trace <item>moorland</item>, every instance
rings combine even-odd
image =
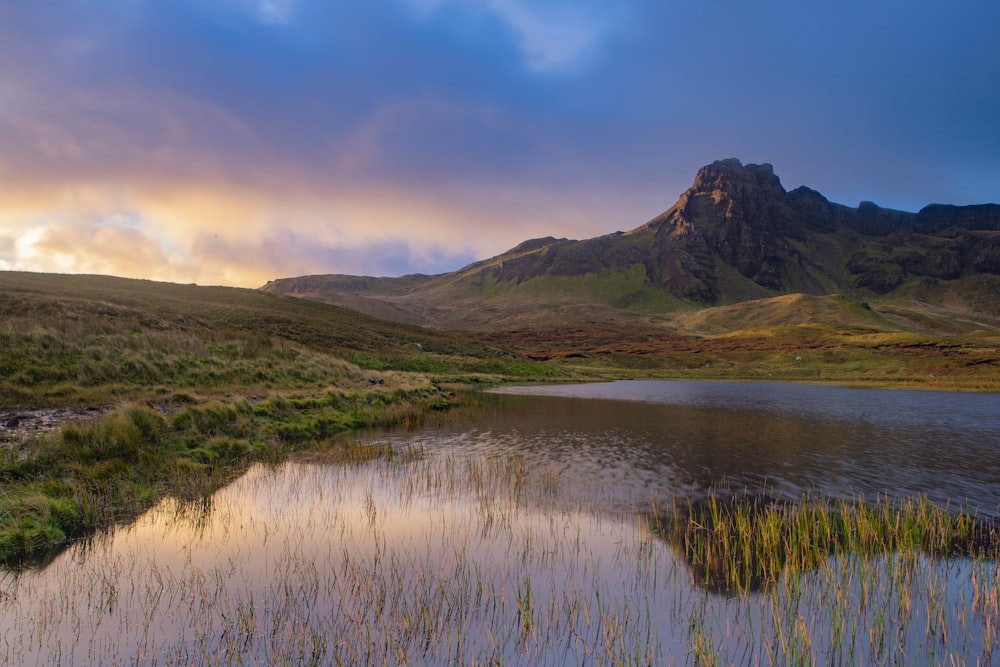
[[[481,400],[464,388],[507,382],[589,381],[628,378],[761,379],[907,388],[1000,391],[1000,262],[994,262],[1000,223],[995,206],[929,207],[917,214],[832,204],[808,188],[785,192],[770,167],[723,161],[705,167],[675,207],[638,229],[588,241],[542,238],[451,274],[383,279],[343,276],[311,276],[273,281],[260,290],[162,283],[106,277],[0,272],[0,561],[8,564],[42,562],[73,539],[133,518],[165,495],[189,499],[205,498],[256,461],[280,459],[297,450],[346,446],[330,441],[338,433],[366,427],[414,423]],[[56,408],[73,418],[55,428],[35,429],[37,411]],[[341,451],[348,458],[372,453]]]

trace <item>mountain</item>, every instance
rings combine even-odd
[[[443,275],[381,278],[329,275],[272,280],[261,289],[340,305],[390,320],[432,327],[466,329],[495,328],[498,321],[517,326],[557,321],[633,318],[655,314],[677,314],[792,294],[821,295],[836,294],[896,311],[902,327],[922,318],[945,325],[958,319],[970,326],[994,327],[1000,316],[1000,205],[951,206],[932,204],[915,213],[886,209],[867,201],[854,208],[835,203],[805,186],[787,192],[769,164],[743,164],[737,159],[719,160],[699,170],[692,186],[667,211],[635,229],[581,241],[548,237],[526,241],[502,254]]]

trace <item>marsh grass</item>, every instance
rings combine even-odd
[[[391,451],[329,441],[334,435],[355,429],[418,424],[429,414],[463,401],[452,392],[428,385],[405,389],[357,391],[329,390],[319,395],[283,394],[251,404],[243,399],[232,402],[214,400],[187,405],[168,415],[145,405],[126,405],[89,423],[71,423],[53,432],[30,438],[0,451],[0,564],[19,566],[44,563],[74,540],[131,519],[168,494],[185,501],[201,501],[247,470],[252,461],[280,461],[296,450],[309,449],[345,461],[362,461],[369,457],[391,455]]]
[[[100,538],[36,578],[29,573],[0,583],[18,601],[3,628],[0,662],[27,660],[87,662],[143,661],[152,664],[491,664],[533,663],[650,664],[658,650],[651,623],[633,624],[639,617],[621,591],[642,591],[635,579],[650,575],[634,564],[631,545],[593,552],[585,544],[590,536],[636,534],[648,546],[653,540],[634,522],[623,527],[597,521],[575,528],[570,515],[556,521],[525,506],[547,493],[519,458],[464,459],[431,457],[418,447],[402,449],[360,441],[342,450],[344,458],[318,459],[315,451],[294,462],[254,466],[246,477],[203,506],[166,499],[134,527]],[[173,546],[137,557],[129,546],[149,540]],[[606,577],[602,558],[620,559],[628,573]],[[568,574],[570,568],[581,587],[561,593]],[[39,615],[35,600],[51,611]]]
[[[872,502],[837,500],[807,495],[792,503],[762,495],[722,496],[712,493],[705,499],[673,500],[666,511],[653,511],[649,516],[654,531],[666,538],[689,565],[695,581],[716,592],[739,595],[773,586],[785,572],[798,573],[818,569],[832,557],[884,558],[896,554],[944,559],[952,557],[1000,559],[1000,530],[995,522],[978,518],[968,511],[935,505],[923,496],[898,500],[881,497]]]
[[[781,549],[782,562],[766,587],[714,592],[648,518],[661,510],[629,516],[610,512],[551,483],[551,470],[531,468],[519,456],[455,456],[410,445],[358,441],[325,461],[314,452],[284,462],[253,465],[244,477],[203,503],[166,498],[134,525],[80,544],[45,571],[0,579],[4,608],[0,662],[193,664],[559,664],[640,665],[991,664],[996,651],[1000,570],[977,537],[950,547],[943,538],[963,531],[925,503],[833,505],[828,512],[855,511],[841,523],[863,538],[841,539],[830,555],[797,564],[793,548]],[[794,541],[795,525],[817,524],[814,534],[827,534],[820,514],[792,503],[783,509],[777,534]],[[890,525],[906,526],[909,517],[926,528],[902,528],[898,538],[874,538]],[[716,508],[719,526],[744,510]],[[756,522],[779,522],[758,506]],[[710,520],[689,506],[683,514]]]

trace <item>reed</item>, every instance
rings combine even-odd
[[[760,495],[724,496],[714,493],[703,499],[674,499],[666,511],[654,510],[649,517],[654,531],[669,541],[689,565],[695,580],[709,589],[728,594],[743,594],[773,586],[785,571],[799,573],[817,569],[832,556],[853,556],[876,560],[892,554],[921,554],[934,558],[962,557],[1000,559],[1000,530],[994,521],[977,518],[974,512],[933,504],[925,495],[898,500],[883,496],[872,502],[839,500],[807,495],[793,502]]]
[[[676,515],[658,508],[628,518],[587,505],[564,484],[552,487],[550,472],[512,456],[452,456],[396,437],[392,445],[354,441],[339,460],[331,444],[328,458],[315,451],[280,462],[259,463],[205,504],[166,498],[132,528],[97,536],[42,572],[0,577],[0,601],[4,602],[0,663],[299,664],[570,664],[623,665],[992,664],[996,648],[1000,567],[978,539],[945,548],[940,535],[963,532],[919,499],[897,503],[761,502],[753,511],[730,506],[732,498],[693,508],[678,500],[677,521],[719,526],[740,514],[743,528],[775,521],[767,512],[779,512],[782,525],[763,540],[790,544],[808,523],[818,535],[830,535],[828,555],[810,564],[793,557],[759,590],[717,592],[703,585],[704,573],[691,567],[649,518]],[[907,528],[897,540],[877,535],[876,523],[906,526],[910,516],[928,528]],[[138,548],[149,540],[164,548]]]

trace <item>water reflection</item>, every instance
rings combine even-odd
[[[274,467],[256,466],[199,512],[167,500],[133,525],[63,554],[47,570],[0,577],[0,664],[356,664],[583,663],[601,654],[610,662],[632,654],[654,662],[662,647],[654,632],[668,625],[628,625],[640,612],[643,599],[660,588],[652,574],[670,567],[658,560],[668,556],[636,522],[622,523],[583,511],[540,512],[525,508],[523,500],[551,494],[540,477],[529,481],[518,459],[479,461],[431,458],[397,465],[384,462],[355,467],[296,462]]]
[[[737,558],[749,575],[735,587],[731,576],[704,577],[706,556],[689,568],[687,552],[648,528],[652,504],[693,497],[723,485],[751,496],[766,488],[775,507],[809,489],[852,500],[856,493],[928,494],[934,500],[969,501],[994,512],[1000,502],[996,456],[1000,430],[996,398],[709,383],[618,383],[541,390],[580,396],[503,394],[492,411],[460,424],[379,435],[401,452],[413,447],[426,455],[348,466],[301,460],[277,466],[259,465],[201,506],[166,501],[131,525],[61,554],[46,570],[0,576],[0,664],[337,664],[692,664],[883,663],[991,662],[1000,626],[1000,565],[986,560],[949,561],[898,550],[864,560],[833,546],[813,549],[817,559],[791,574],[784,565],[758,571],[757,559]],[[709,541],[710,558],[727,548]]]
[[[613,481],[627,483],[633,495],[690,496],[721,486],[773,493],[792,500],[808,490],[839,498],[854,498],[859,494],[905,496],[925,494],[936,502],[968,503],[984,515],[997,516],[1000,498],[1000,396],[872,390],[772,383],[670,382],[631,381],[627,382],[504,389],[497,410],[477,421],[434,436],[440,447],[473,452],[517,452],[536,465],[556,466],[567,483],[586,485]]]

